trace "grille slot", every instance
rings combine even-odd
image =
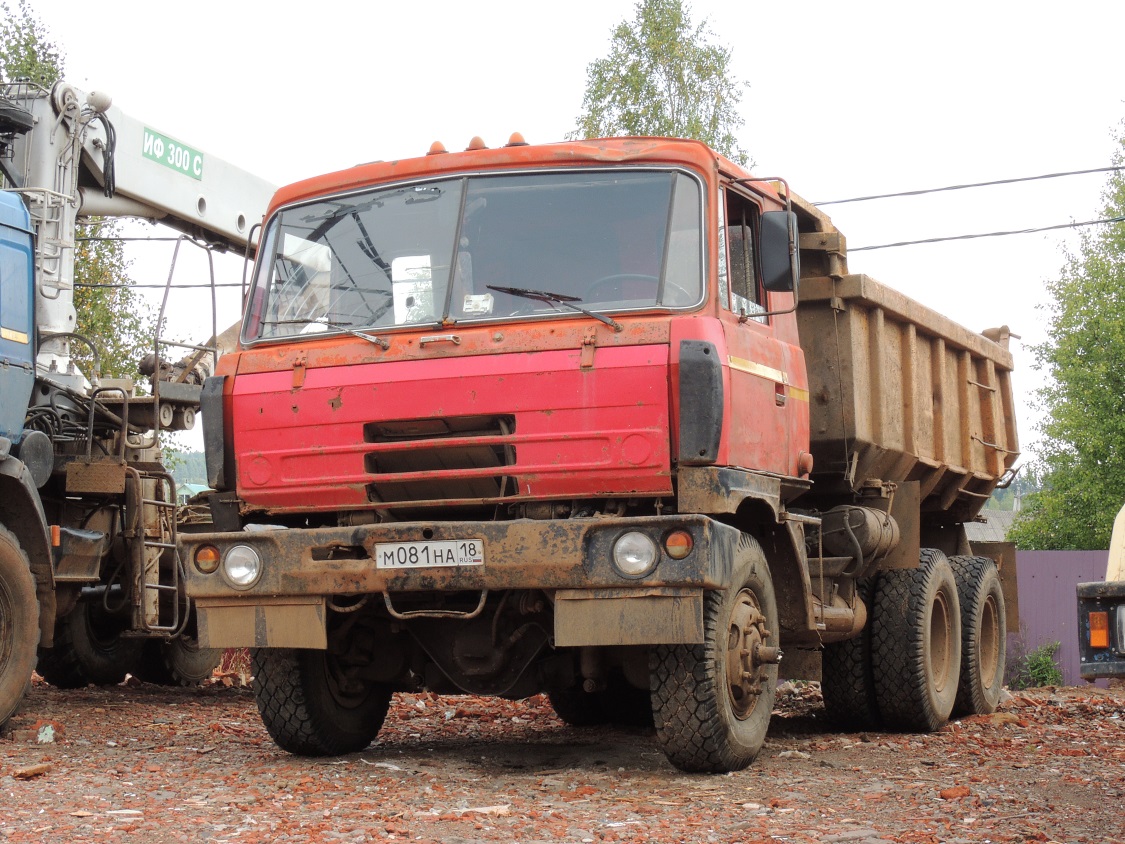
[[[407,503],[411,502],[457,499],[488,499],[503,496],[508,485],[508,469],[516,464],[516,451],[511,439],[515,431],[514,416],[470,416],[372,422],[364,426],[364,441],[378,447],[365,454],[364,471],[378,478],[367,485],[368,500]]]

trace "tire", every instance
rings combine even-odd
[[[777,641],[778,619],[775,595],[766,560],[757,542],[750,536],[742,534],[729,565],[732,587],[726,590],[709,592],[704,595],[704,644],[694,645],[661,645],[653,648],[650,658],[650,682],[657,741],[673,766],[688,772],[728,772],[744,768],[754,760],[764,741],[776,694],[778,667],[759,649]]]
[[[872,630],[872,659],[876,704],[886,726],[906,731],[932,732],[944,725],[950,716],[956,696],[961,659],[961,619],[953,571],[945,555],[936,549],[922,549],[918,569],[882,571],[877,582]]]
[[[326,651],[298,649],[257,649],[252,651],[253,683],[257,705],[266,729],[279,747],[296,755],[317,757],[339,755],[363,750],[375,739],[387,715],[392,694],[388,685],[365,682],[355,689],[345,692],[335,658]]]
[[[962,644],[962,657],[958,691],[953,711],[954,716],[993,713],[998,706],[1005,677],[1006,617],[1005,604],[998,571],[993,560],[986,557],[956,556],[949,559],[957,586],[961,612]]]
[[[609,717],[603,706],[603,701],[600,694],[596,692],[592,693],[584,691],[579,685],[568,689],[549,691],[547,696],[556,715],[566,725],[579,728],[598,726],[609,722]]]
[[[36,652],[39,639],[39,609],[36,594],[35,580],[27,557],[15,536],[0,526],[0,726],[4,725],[15,712],[26,696],[36,664]]]
[[[875,694],[871,647],[871,622],[853,639],[825,645],[822,654],[821,688],[827,719],[832,723],[844,729],[857,731],[878,729],[882,725]],[[875,577],[857,581],[857,591],[870,613],[875,586]]]
[[[81,688],[89,684],[100,685],[114,685],[123,681],[127,674],[139,671],[146,639],[136,637],[125,637],[121,620],[107,614],[98,601],[81,601],[64,617],[56,622],[54,648],[41,650],[39,672],[51,684],[62,689]]]
[[[653,723],[652,705],[649,690],[634,687],[619,674],[615,674],[610,680],[606,689],[592,693],[584,691],[580,686],[548,692],[548,698],[557,716],[566,724],[573,727],[588,727],[606,724],[629,727],[651,727]]]
[[[201,648],[194,636],[184,634],[171,640],[153,638],[146,641],[137,676],[143,681],[165,686],[197,686],[210,678],[221,661],[223,650],[217,649]]]

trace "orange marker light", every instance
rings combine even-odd
[[[683,559],[691,553],[693,546],[693,540],[690,533],[680,530],[670,533],[664,543],[666,553],[673,559],[679,560]]]
[[[1108,612],[1104,611],[1089,612],[1089,638],[1090,646],[1096,648],[1109,648]]]
[[[57,548],[61,546],[61,530],[59,525],[55,524],[50,525],[50,535],[52,547]]]
[[[205,545],[198,548],[195,553],[194,560],[195,566],[201,573],[210,574],[216,571],[219,565],[220,559],[220,554],[218,549],[213,546]]]

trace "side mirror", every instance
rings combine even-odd
[[[796,289],[800,274],[797,221],[795,213],[780,210],[763,212],[760,218],[760,253],[763,285],[766,290],[772,292],[791,292]]]

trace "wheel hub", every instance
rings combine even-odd
[[[763,690],[762,684],[766,679],[765,666],[777,663],[781,656],[778,648],[765,644],[771,634],[766,625],[766,619],[754,594],[750,590],[744,589],[738,593],[730,618],[726,664],[726,674],[729,698],[735,715],[740,720],[747,718],[753,710]]]

